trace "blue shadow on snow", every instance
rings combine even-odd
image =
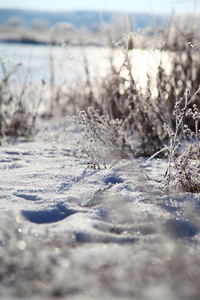
[[[48,211],[47,210],[33,211],[22,211],[23,216],[28,220],[31,222],[39,224],[50,223],[52,223],[60,221],[70,216],[71,215],[76,213],[77,211],[64,208],[66,209],[63,211],[58,210],[60,209],[52,209]]]

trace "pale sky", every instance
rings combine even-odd
[[[103,11],[133,12],[144,12],[156,14],[159,13],[164,14],[169,13],[174,9],[177,14],[182,13],[192,12],[196,12],[196,13],[200,11],[200,0],[36,0],[32,1],[26,0],[0,0],[0,8],[18,8],[23,9],[46,10],[56,11],[79,10],[95,10],[100,12]]]

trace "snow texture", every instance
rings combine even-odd
[[[19,297],[30,299],[42,299],[54,297],[62,297],[68,299],[171,299],[199,299],[200,262],[199,237],[200,222],[198,218],[199,202],[199,195],[177,192],[168,194],[163,191],[160,181],[166,169],[166,161],[155,159],[149,162],[144,158],[120,161],[111,168],[96,170],[87,168],[87,163],[82,159],[72,156],[70,149],[80,132],[73,131],[73,135],[65,133],[65,143],[57,144],[51,139],[44,140],[38,135],[33,142],[19,141],[14,145],[0,147],[0,299],[15,299]]]

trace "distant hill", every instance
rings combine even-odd
[[[25,27],[29,28],[36,24],[42,24],[42,21],[48,28],[59,22],[68,22],[78,28],[85,27],[91,31],[99,30],[98,29],[102,23],[110,24],[117,17],[124,15],[119,13],[106,12],[100,15],[99,12],[79,11],[54,12],[44,11],[36,11],[13,9],[0,9],[0,26],[10,24],[16,22],[20,23]],[[155,24],[155,20],[160,27],[166,19],[166,16],[157,15],[156,19],[149,14],[132,14],[133,26],[133,31],[135,31],[139,28],[144,28],[151,25]]]

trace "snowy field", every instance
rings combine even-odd
[[[0,299],[51,299],[56,298],[76,300],[101,299],[110,300],[117,299],[154,300],[166,299],[173,300],[200,300],[200,198],[199,194],[183,193],[179,183],[175,181],[173,189],[167,193],[163,188],[162,180],[167,168],[167,160],[155,158],[149,161],[145,158],[112,160],[110,150],[105,155],[107,168],[98,170],[87,168],[87,160],[74,155],[73,148],[79,146],[83,151],[84,147],[82,129],[74,122],[66,121],[64,116],[64,120],[39,121],[39,132],[28,142],[18,138],[15,144],[3,144],[0,148]],[[38,82],[38,76],[49,83],[48,63],[41,58],[46,56],[46,48],[36,47],[32,60],[34,70],[32,80]],[[104,49],[100,49],[92,55],[88,53],[92,66],[94,61],[105,70],[107,65],[96,57]],[[74,78],[71,69],[76,59],[70,59],[63,68],[64,75]],[[20,59],[28,63],[27,49],[16,46],[16,50],[21,54]],[[57,68],[56,81],[63,77],[62,68]],[[56,48],[57,59],[55,66],[63,61],[58,59],[62,53]],[[22,68],[20,75],[22,80],[26,68]],[[143,63],[141,70],[147,65],[143,55]],[[10,60],[13,48],[9,45]],[[141,65],[138,57],[137,63]],[[96,68],[100,74],[100,69]]]
[[[71,126],[64,131],[56,129],[49,125],[48,132],[42,131],[30,142],[19,141],[14,145],[5,145],[0,148],[0,299],[14,299],[21,297],[28,299],[42,299],[54,297],[69,299],[147,299],[151,300],[170,299],[200,299],[200,255],[199,234],[200,224],[198,216],[199,195],[175,191],[169,194],[163,192],[160,180],[166,169],[165,160],[154,159],[149,162],[145,158],[120,161],[110,168],[99,170],[89,169],[85,160],[72,156],[71,149],[82,132]],[[55,137],[63,135],[59,142]]]

